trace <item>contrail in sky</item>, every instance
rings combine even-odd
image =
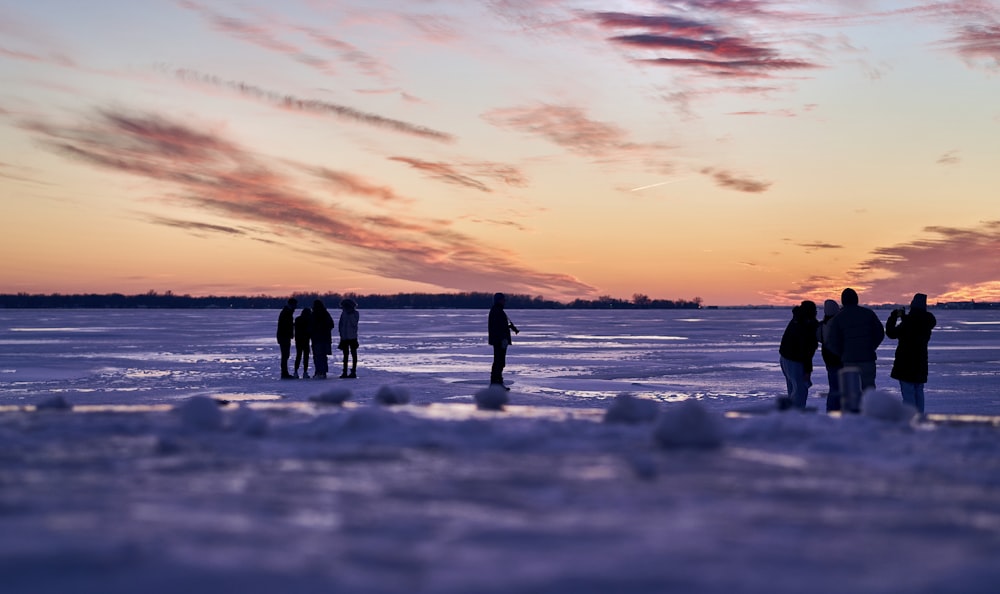
[[[675,183],[684,180],[685,178],[670,180],[631,189],[628,191],[634,192],[648,189],[664,185]]]

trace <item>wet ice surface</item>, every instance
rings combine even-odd
[[[765,310],[677,312],[510,311],[522,332],[509,353],[510,405],[502,412],[476,411],[472,399],[488,377],[491,353],[484,341],[486,311],[362,311],[359,380],[277,381],[276,311],[0,311],[0,579],[4,592],[387,592],[996,592],[1000,576],[1000,430],[997,426],[1000,314],[936,311],[940,324],[932,340],[928,409],[934,422],[911,423],[810,413],[763,413],[783,387],[775,352],[788,312]],[[658,425],[693,399],[709,412],[723,442],[720,448],[664,447],[656,438]],[[635,425],[602,422],[613,398],[624,391],[655,402],[660,418]],[[385,386],[407,391],[413,402],[399,407],[377,406],[374,395]],[[895,343],[888,340],[880,350],[879,386],[899,396],[888,374]],[[344,408],[313,403],[312,398],[346,385],[353,397]],[[61,396],[74,410],[33,410],[33,405]],[[822,410],[826,376],[818,370],[811,402]],[[202,408],[201,396],[229,401],[226,406]]]

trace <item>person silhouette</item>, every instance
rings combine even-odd
[[[786,380],[787,398],[779,398],[779,408],[794,407],[800,409],[806,408],[809,388],[812,384],[811,375],[813,368],[813,359],[817,345],[817,324],[816,317],[817,311],[815,303],[807,300],[792,308],[792,316],[782,336],[779,348],[780,367]]]
[[[332,354],[332,332],[334,325],[332,317],[321,300],[317,299],[313,302],[313,320],[311,338],[315,370],[314,379],[326,379],[329,368],[328,363],[328,356]]]
[[[830,341],[831,326],[830,321],[840,312],[840,306],[835,300],[827,299],[824,303],[824,317],[819,323],[817,330],[817,338],[821,344],[821,353],[827,373],[828,384],[829,388],[826,403],[826,412],[841,410],[841,400],[839,374],[843,364],[838,356],[831,351],[827,345]]]
[[[298,370],[301,362],[303,365],[303,373],[302,378],[307,379],[310,377],[308,373],[311,329],[312,325],[312,310],[307,307],[302,309],[300,314],[295,321],[295,343],[296,353],[293,376],[298,377]]]
[[[892,310],[885,327],[886,337],[898,340],[895,356],[890,376],[899,381],[903,400],[917,409],[922,415],[925,411],[924,386],[928,377],[928,345],[932,331],[936,324],[936,317],[927,310],[927,295],[916,292],[911,301],[909,314],[903,308]]]
[[[869,388],[875,389],[877,349],[885,337],[885,331],[879,318],[871,309],[860,306],[858,293],[851,288],[845,288],[841,295],[841,310],[830,322],[829,350],[840,358],[845,369],[849,367],[857,368],[860,376],[860,388],[862,393]],[[850,412],[858,412],[855,408],[861,404],[857,402],[852,404]],[[842,394],[849,386],[840,386]]]
[[[357,309],[357,305],[352,299],[342,299],[341,304],[342,311],[339,320],[339,329],[340,341],[337,348],[343,351],[343,370],[340,378],[356,378],[358,339],[358,327],[360,315]],[[350,352],[352,364],[348,374],[348,356]]]
[[[493,348],[493,361],[491,369],[490,385],[497,385],[509,390],[504,384],[502,375],[506,364],[506,357],[507,349],[511,343],[511,329],[516,334],[520,332],[510,320],[504,311],[505,301],[505,295],[499,292],[494,294],[493,304],[489,312],[488,321],[488,342]]]
[[[281,358],[281,379],[295,379],[288,371],[288,362],[290,357],[291,347],[291,342],[295,335],[294,316],[294,311],[297,305],[297,300],[294,298],[289,298],[279,314],[277,325],[276,338],[280,348]]]

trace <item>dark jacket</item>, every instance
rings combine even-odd
[[[317,302],[313,308],[313,321],[311,333],[311,338],[314,345],[332,345],[332,331],[335,326],[332,317],[326,307]]]
[[[488,320],[488,343],[491,345],[500,345],[504,340],[508,345],[512,342],[511,335],[510,323],[502,304],[494,304],[490,310]]]
[[[881,322],[876,313],[870,309],[862,307],[856,303],[843,303],[843,308],[830,322],[830,339],[826,345],[831,352],[840,357],[844,365],[873,361],[877,359],[876,349],[884,339],[885,333]]]
[[[295,338],[297,344],[301,344],[308,345],[310,340],[312,324],[312,311],[308,308],[304,308],[295,321]]]
[[[277,326],[276,338],[279,343],[286,342],[291,342],[295,335],[294,316],[294,311],[289,305],[284,306],[279,314]]]
[[[894,310],[887,321],[885,327],[886,335],[891,339],[899,339],[890,376],[895,379],[912,383],[926,383],[928,376],[928,345],[932,330],[936,325],[936,319],[933,314],[925,310],[912,309],[910,313],[901,316]]]
[[[793,315],[782,336],[779,351],[781,357],[804,364],[806,373],[811,373],[813,366],[813,359],[817,346],[817,323],[815,317],[815,308],[811,312],[811,316],[804,312],[800,306],[795,306],[792,311]]]

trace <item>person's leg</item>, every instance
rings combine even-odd
[[[303,348],[303,378],[309,378],[308,370],[311,346],[309,342],[305,340]]]
[[[899,383],[901,393],[904,403],[911,405],[915,408],[917,407],[915,391],[916,391],[916,384],[900,380]]]
[[[803,409],[807,406],[808,390],[811,384],[803,364],[798,362],[790,361],[790,369],[792,377],[793,391],[791,395],[793,407]]]
[[[283,341],[279,343],[281,352],[281,378],[287,378],[292,377],[288,370],[288,363],[291,351],[291,341]]]
[[[829,389],[827,397],[826,406],[827,413],[828,412],[841,410],[841,404],[839,374],[840,368],[834,367],[827,367],[827,373]]]
[[[925,383],[919,383],[915,385],[915,398],[917,409],[920,414],[924,414],[925,410],[924,390]]]
[[[493,364],[491,370],[491,375],[490,384],[503,384],[502,373],[505,366],[506,345],[493,345]]]
[[[343,354],[342,367],[342,371],[341,378],[348,378],[348,362],[349,350],[347,345],[342,343],[342,347],[341,349]]]
[[[352,342],[350,346],[351,364],[350,377],[356,377],[357,359],[357,350],[358,346],[356,342]]]
[[[876,387],[875,383],[876,379],[876,361],[869,361],[853,364],[859,369],[861,377],[861,386],[862,392],[870,388],[874,389]]]

